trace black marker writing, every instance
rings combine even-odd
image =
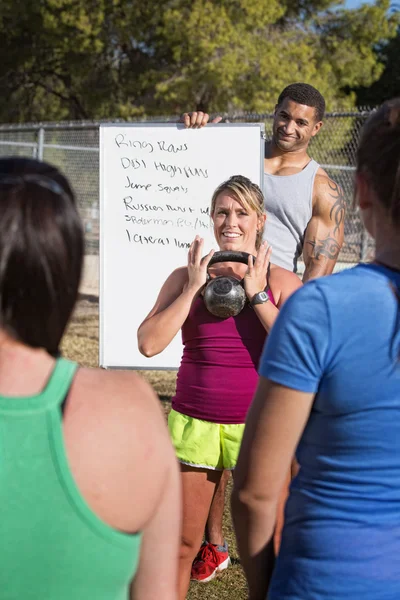
[[[154,150],[153,146],[150,142],[135,140],[131,140],[127,139],[125,134],[118,134],[115,138],[115,142],[119,149],[122,146],[129,147],[142,150],[146,150],[148,153],[152,153]]]
[[[157,245],[168,246],[170,242],[169,238],[165,237],[165,238],[149,236],[146,236],[138,234],[130,235],[128,230],[126,230],[128,236],[128,240],[133,243],[136,243],[144,245]]]
[[[168,173],[171,177],[175,177],[177,174],[186,176],[188,178],[195,177],[199,177],[208,178],[208,170],[195,167],[184,166],[182,168],[178,166],[154,161],[154,166],[157,171],[162,171]]]
[[[158,145],[160,150],[163,151],[171,153],[176,153],[188,150],[186,142],[185,144],[178,146],[173,145],[175,144],[168,144],[164,141],[158,141],[157,143]]]
[[[186,249],[190,248],[191,242],[183,242],[175,238],[174,237],[175,246],[179,248],[182,248]]]
[[[147,184],[143,184],[137,183],[132,182],[129,176],[127,174],[126,179],[127,180],[125,188],[129,188],[133,189],[140,190],[148,191],[149,189],[152,185],[151,183]]]
[[[207,223],[198,218],[196,218],[194,226],[194,229],[209,229],[210,226],[209,223]]]
[[[156,218],[152,218],[138,217],[134,215],[125,215],[125,221],[130,222],[135,225],[145,225],[166,226],[170,225],[173,226],[174,224],[173,220],[169,219]]]
[[[179,212],[185,213],[186,211],[186,207],[182,207],[178,206],[174,207],[170,205],[169,206],[167,203],[166,208],[168,211]]]
[[[128,196],[123,199],[124,205],[126,210],[139,211],[164,211],[164,208],[162,206],[152,205],[145,203],[136,203],[134,202],[132,197]]]
[[[179,192],[179,193],[183,193],[187,194],[189,189],[182,186],[174,186],[176,187],[165,186],[161,184],[158,184],[158,191],[162,192],[166,192],[168,194]]]
[[[121,157],[121,164],[124,169],[130,168],[136,169],[143,168],[147,168],[145,161],[141,159],[132,159],[128,157]]]

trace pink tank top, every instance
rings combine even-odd
[[[172,400],[172,408],[181,413],[195,418],[223,424],[235,424],[244,423],[248,409],[253,397],[258,380],[258,364],[266,337],[266,331],[248,302],[238,316],[221,319],[210,314],[204,305],[203,298],[199,297],[193,302],[189,315],[182,327],[183,354],[177,378],[176,394]],[[268,290],[269,298],[274,302],[272,295]]]

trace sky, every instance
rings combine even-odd
[[[363,4],[370,4],[374,2],[374,0],[345,0],[344,7],[344,8],[351,9],[360,7]],[[396,10],[400,5],[400,1],[398,0],[391,0],[391,6],[393,11],[396,6]]]
[[[345,4],[345,8],[349,9],[358,8],[361,4],[368,3],[372,3],[372,0],[346,0]]]

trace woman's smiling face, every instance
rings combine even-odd
[[[256,255],[256,236],[262,220],[254,210],[245,209],[242,204],[232,197],[228,192],[222,191],[216,199],[215,208],[212,217],[214,225],[214,234],[219,247],[222,250],[245,251]]]

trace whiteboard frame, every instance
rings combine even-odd
[[[99,366],[104,369],[123,370],[173,371],[178,371],[179,367],[164,367],[150,366],[145,369],[140,366],[108,366],[104,364],[103,351],[104,329],[104,317],[102,308],[103,304],[104,291],[103,287],[104,281],[104,242],[102,234],[102,228],[104,220],[105,203],[104,192],[104,177],[101,165],[104,164],[104,154],[102,130],[106,128],[113,127],[135,128],[136,127],[156,127],[185,129],[184,123],[179,123],[137,122],[133,123],[117,122],[112,123],[108,122],[99,125]],[[234,128],[249,127],[255,127],[260,129],[260,179],[258,184],[263,191],[265,147],[266,136],[264,123],[209,123],[206,128],[217,127],[220,129],[224,127]]]

